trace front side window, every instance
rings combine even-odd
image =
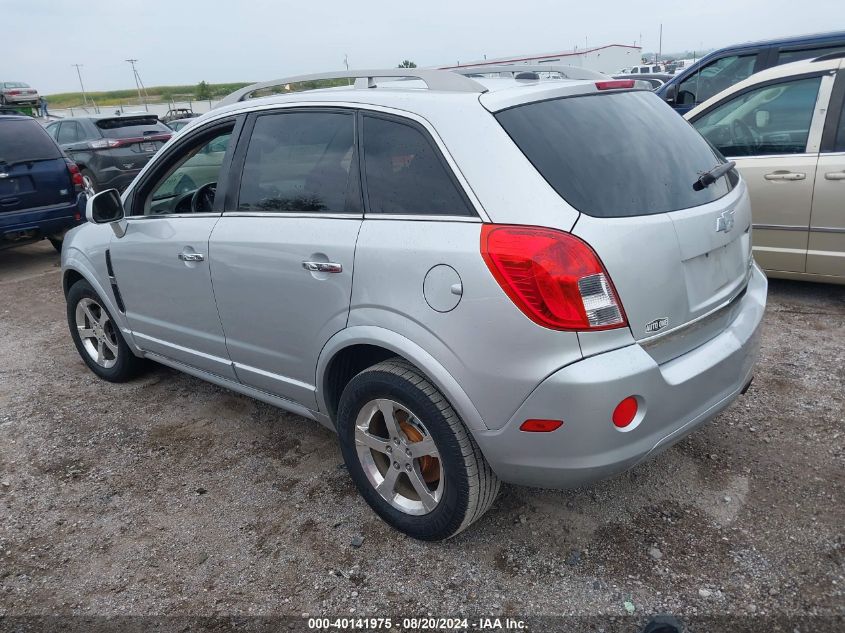
[[[238,211],[290,213],[361,213],[360,192],[355,141],[354,114],[339,112],[304,112],[298,111],[257,116],[249,143],[242,173],[238,205]]]
[[[756,58],[756,54],[738,56],[729,56],[718,59],[699,69],[680,84],[678,89],[677,104],[682,105],[691,105],[702,103],[713,96],[750,76],[753,72]]]
[[[212,212],[221,169],[232,136],[232,127],[224,127],[208,134],[201,135],[195,142],[190,142],[179,150],[180,156],[155,183],[143,206],[143,215],[161,215]]]
[[[717,106],[693,123],[694,127],[724,155],[730,157],[793,154],[805,152],[819,88],[821,76],[802,79],[795,79],[750,90]]]
[[[426,136],[414,126],[387,119],[366,116],[364,120],[363,133],[364,160],[370,213],[387,214],[441,215],[459,215],[464,216],[472,214],[456,186],[438,152]]]

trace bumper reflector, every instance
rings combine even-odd
[[[529,419],[522,423],[519,430],[527,432],[549,432],[554,431],[563,425],[563,421],[559,420],[537,419]]]
[[[612,417],[613,424],[619,428],[627,427],[634,419],[638,411],[638,403],[636,397],[630,396],[621,401],[616,407],[613,412]]]

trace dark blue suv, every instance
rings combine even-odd
[[[2,115],[0,119],[0,250],[47,238],[57,250],[61,250],[63,236],[70,229],[84,221],[86,197],[83,186],[83,180],[77,165],[67,158],[57,144],[37,121],[27,116]]]
[[[819,34],[740,44],[712,52],[658,88],[655,92],[664,99],[680,114],[684,114],[695,106],[753,74],[774,66],[845,51],[845,31]]]

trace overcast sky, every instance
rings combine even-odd
[[[421,66],[450,64],[482,58],[569,50],[575,45],[634,44],[642,36],[644,51],[657,50],[659,22],[664,24],[663,48],[665,52],[718,47],[749,40],[845,28],[845,0],[653,0],[636,2],[617,0],[520,0],[502,1],[460,0],[445,1],[317,0],[292,2],[267,0],[0,0],[2,35],[0,79],[27,81],[45,94],[79,89],[73,62],[81,64],[86,89],[93,91],[135,87],[127,58],[138,58],[138,70],[146,86],[200,82],[256,81],[297,74],[341,69],[347,53],[351,68],[393,67],[407,57]]]

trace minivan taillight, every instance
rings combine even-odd
[[[510,225],[483,224],[481,234],[481,254],[491,272],[506,294],[525,315],[539,325],[558,330],[603,330],[628,326],[625,314],[608,274],[598,257],[589,245],[571,234],[547,228]]]
[[[84,190],[84,182],[79,167],[73,162],[67,159],[65,159],[67,166],[75,192],[76,194]]]

